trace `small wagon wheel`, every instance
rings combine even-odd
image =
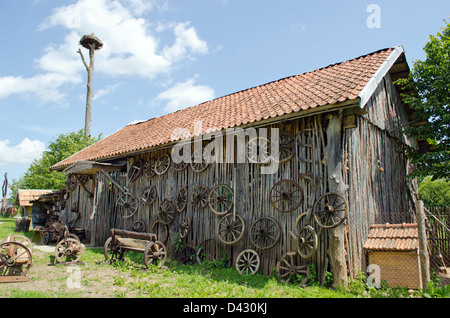
[[[157,190],[156,186],[152,185],[148,185],[144,187],[142,191],[141,200],[144,204],[149,205],[153,203],[156,199],[157,195]]]
[[[203,185],[200,185],[193,189],[192,196],[191,202],[192,200],[192,205],[197,208],[205,208],[208,204],[209,195],[210,191],[209,188]]]
[[[239,274],[255,274],[260,268],[260,258],[258,254],[255,250],[251,249],[246,249],[239,254],[236,259],[235,267]]]
[[[299,207],[303,199],[303,192],[299,185],[295,181],[291,180],[281,180],[275,184],[272,188],[270,192],[270,201],[273,207],[277,210],[283,213],[293,212],[292,211]]]
[[[305,259],[310,258],[314,254],[317,249],[318,245],[318,237],[313,227],[309,225],[307,225],[301,228],[297,236],[297,249],[300,256]]]
[[[289,283],[299,275],[301,275],[303,278],[301,285],[306,285],[309,279],[310,274],[310,270],[309,265],[300,265],[300,258],[296,252],[286,252],[280,259],[277,263],[276,268],[276,275],[279,281]]]
[[[313,207],[312,212],[317,223],[323,228],[329,229],[334,228],[342,224],[347,217],[348,210],[348,206],[347,201],[343,195],[337,192],[328,192],[318,198]]]
[[[172,201],[172,200],[166,198],[160,204],[157,216],[163,223],[167,225],[171,224],[174,220],[176,215],[175,213],[176,213],[175,207]]]
[[[195,257],[196,253],[196,250],[194,246],[190,245],[184,245],[180,252],[181,253],[180,258],[180,263],[183,264],[194,264],[196,261]]]
[[[0,245],[0,276],[24,276],[29,270],[32,266],[32,256],[30,250],[24,245],[20,243],[16,242],[6,242],[1,244]]]
[[[77,184],[77,180],[75,175],[74,174],[70,174],[66,180],[66,187],[68,192],[71,192],[75,190]]]
[[[160,156],[159,156],[155,164],[155,173],[158,175],[162,175],[167,172],[170,166],[171,162],[171,158],[169,154],[164,154]]]
[[[153,159],[149,159],[149,160],[145,162],[143,167],[144,171],[143,172],[145,177],[148,178],[152,178],[155,174],[155,160]]]
[[[12,242],[16,242],[21,244],[28,248],[28,249],[32,254],[33,252],[33,244],[31,240],[27,237],[23,235],[17,234],[12,234],[8,237],[8,241]]]
[[[179,230],[179,234],[181,238],[185,238],[189,232],[191,228],[192,222],[191,218],[189,217],[185,217],[183,221],[180,223]]]
[[[54,253],[55,258],[59,263],[66,264],[74,264],[78,263],[81,258],[84,251],[84,245],[79,242],[80,241],[70,237],[61,241],[56,245]]]
[[[142,174],[143,170],[143,162],[141,161],[135,161],[131,166],[128,172],[128,178],[130,182],[133,182]]]
[[[128,218],[132,216],[137,212],[138,208],[138,202],[134,195],[129,192],[125,192],[120,195],[116,202],[116,206],[122,206],[125,212],[123,218]]]
[[[250,163],[265,164],[269,162],[271,158],[270,141],[268,138],[262,137],[255,137],[250,139],[247,143],[246,148],[246,156]]]
[[[154,241],[156,242],[150,242],[145,249],[144,254],[144,262],[146,267],[148,268],[151,264],[155,265],[159,265],[161,268],[164,264],[167,256],[167,251],[165,246],[162,242],[158,241]]]
[[[184,211],[187,205],[188,199],[188,191],[187,187],[183,186],[177,191],[176,208],[179,213],[180,213]]]
[[[239,214],[229,213],[224,216],[220,219],[218,226],[217,236],[220,241],[225,244],[228,245],[234,244],[240,240],[243,236],[245,229],[245,223],[243,219]]]
[[[146,225],[144,221],[142,220],[135,220],[131,226],[131,231],[138,232],[146,232]]]
[[[154,233],[158,239],[160,241],[164,243],[164,245],[167,241],[169,233],[168,225],[164,224],[161,220],[158,220],[154,221],[151,227],[151,233]]]
[[[198,149],[193,152],[191,160],[190,165],[193,171],[199,173],[205,171],[208,166],[208,164],[206,160],[203,156],[203,149]]]
[[[250,239],[253,244],[258,248],[262,250],[268,249],[274,246],[278,241],[280,237],[281,233],[281,229],[279,223],[274,219],[270,217],[260,217],[251,224],[250,231]]]
[[[122,260],[124,255],[124,250],[119,246],[113,242],[113,237],[109,237],[106,241],[104,245],[104,255],[106,260],[110,262],[113,262],[117,260]]]
[[[295,154],[295,138],[291,133],[287,132],[285,133],[280,134],[279,139],[279,156],[278,161],[279,163],[283,163],[289,161]]]
[[[208,199],[209,206],[213,212],[218,215],[223,215],[231,211],[233,204],[233,192],[231,188],[227,185],[221,184],[222,185],[217,185],[210,191]]]

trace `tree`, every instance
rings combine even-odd
[[[423,201],[425,206],[429,207],[434,206],[450,206],[450,182],[443,179],[432,180],[432,177],[427,177],[420,183],[419,188],[419,198]]]
[[[401,94],[403,101],[415,111],[415,121],[425,124],[411,127],[406,132],[411,136],[419,140],[425,140],[431,145],[431,151],[421,152],[416,149],[408,149],[408,155],[416,169],[412,172],[411,177],[422,177],[431,176],[435,179],[448,179],[450,170],[450,142],[449,138],[450,116],[450,25],[444,20],[445,26],[436,36],[431,35],[424,48],[427,57],[424,61],[416,60],[408,78],[396,81],[406,90],[415,93]]]
[[[18,189],[45,189],[60,190],[65,188],[65,174],[62,172],[54,171],[50,171],[51,166],[65,159],[79,151],[102,139],[100,134],[97,138],[88,137],[87,139],[84,135],[84,129],[79,130],[81,131],[58,135],[54,141],[49,144],[48,148],[39,159],[35,159],[22,177],[18,180],[14,180],[10,186],[11,192],[10,202],[14,204]]]

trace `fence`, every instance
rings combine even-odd
[[[426,207],[427,225],[427,233],[429,246],[430,260],[430,264],[431,268],[437,271],[442,270],[442,267],[450,268],[450,207]]]

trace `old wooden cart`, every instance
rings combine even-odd
[[[0,283],[19,282],[23,282],[28,281],[26,274],[32,266],[32,245],[31,240],[24,236],[15,234],[10,234],[0,245]]]

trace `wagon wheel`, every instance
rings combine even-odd
[[[125,192],[120,195],[116,202],[116,206],[120,206],[124,208],[125,214],[122,218],[128,218],[132,216],[137,212],[138,208],[138,202],[134,196],[134,195],[129,192]]]
[[[89,176],[85,174],[81,174],[83,175],[78,175],[78,179],[81,183],[81,184],[85,185],[89,178]]]
[[[184,245],[180,252],[181,253],[180,258],[180,263],[183,264],[194,264],[196,260],[195,261],[196,250],[194,246],[190,245]]]
[[[347,217],[348,210],[348,206],[347,201],[342,194],[335,192],[328,192],[318,198],[313,207],[312,212],[317,223],[323,228],[329,229],[334,228],[342,224]]]
[[[233,213],[229,213],[224,216],[220,219],[218,226],[217,236],[220,241],[225,244],[228,245],[234,244],[240,240],[243,236],[245,229],[245,222],[241,216]]]
[[[206,261],[207,262],[215,261],[214,252],[216,244],[216,240],[212,239],[208,239],[199,244],[197,248],[196,255],[196,260],[198,264],[201,264]]]
[[[44,230],[41,233],[41,244],[46,245],[50,244],[50,243],[52,239],[52,233],[50,231]]]
[[[71,192],[75,190],[77,183],[76,175],[72,174],[71,175],[70,174],[66,180],[66,187],[68,192]]]
[[[16,242],[21,244],[28,248],[32,255],[33,251],[33,244],[31,240],[27,237],[23,235],[17,234],[12,234],[8,237],[8,241],[11,242]]]
[[[209,193],[210,193],[209,188],[203,185],[199,185],[193,190],[192,194],[192,198],[191,200],[194,207],[199,208],[204,208],[208,205]]]
[[[130,182],[133,182],[142,174],[143,170],[143,162],[141,161],[135,161],[131,166],[128,172],[128,178]]]
[[[166,247],[163,243],[159,241],[154,241],[156,242],[150,242],[145,249],[144,254],[144,262],[146,267],[148,268],[151,264],[155,265],[159,265],[161,267],[164,265],[167,255]]]
[[[166,198],[161,202],[157,216],[163,223],[167,225],[171,224],[174,220],[176,215],[175,207],[172,201],[171,200]]]
[[[273,207],[277,210],[283,213],[293,212],[292,211],[299,207],[303,199],[303,192],[300,187],[295,181],[291,180],[281,180],[274,185],[271,190],[270,195],[270,201]]]
[[[233,192],[231,188],[227,185],[217,185],[210,191],[208,200],[209,206],[213,212],[218,215],[223,215],[230,212],[233,206]]]
[[[290,133],[287,132],[282,134],[279,137],[279,156],[278,161],[279,163],[283,163],[288,161],[294,156],[295,152],[295,137]]]
[[[187,205],[188,199],[188,192],[187,187],[183,186],[177,191],[176,208],[179,213],[180,213],[184,211]]]
[[[169,154],[164,154],[160,156],[159,156],[155,164],[155,173],[159,175],[162,175],[167,172],[169,168],[171,163],[171,159]]]
[[[270,147],[270,139],[263,137],[255,137],[250,139],[247,143],[246,148],[246,156],[250,163],[264,164],[269,162],[271,158]]]
[[[113,262],[117,260],[123,260],[124,252],[121,248],[121,247],[113,243],[113,237],[109,237],[106,241],[104,245],[104,255],[106,260],[110,262]]]
[[[32,266],[32,256],[30,250],[24,245],[20,243],[16,242],[6,242],[1,244],[0,245],[0,276],[25,276],[26,274]]]
[[[260,258],[257,252],[252,249],[246,249],[239,254],[236,259],[235,267],[239,274],[254,274],[259,271],[260,265]]]
[[[299,275],[301,275],[303,278],[300,285],[306,285],[308,278],[310,275],[310,270],[309,265],[300,265],[300,259],[298,253],[294,252],[285,253],[277,263],[276,268],[276,275],[279,281],[289,283]]]
[[[169,225],[164,224],[161,220],[157,220],[152,224],[151,229],[151,233],[154,233],[158,239],[160,241],[164,243],[164,245],[167,241],[169,233],[168,226]]]
[[[198,149],[193,152],[191,160],[190,165],[193,171],[199,173],[205,171],[208,166],[208,164],[206,160],[203,156],[203,149]]]
[[[84,251],[84,246],[77,240],[73,238],[68,238],[61,241],[56,245],[54,253],[55,258],[59,263],[66,264],[76,264],[81,258]]]
[[[185,217],[183,221],[180,223],[179,230],[179,234],[181,238],[185,238],[189,232],[191,228],[192,222],[191,218],[189,217]]]
[[[297,250],[300,256],[305,259],[310,258],[314,254],[317,249],[318,243],[318,237],[313,227],[309,225],[306,225],[300,230],[297,236]]]
[[[148,205],[152,204],[155,200],[157,196],[157,190],[156,186],[152,185],[147,185],[149,186],[145,186],[142,191],[141,200],[144,204]]]
[[[146,232],[146,226],[144,221],[142,220],[135,220],[131,226],[131,231],[138,232]]]
[[[155,161],[154,159],[150,159],[144,163],[143,169],[144,176],[147,178],[152,178],[155,174]]]
[[[281,231],[280,226],[276,220],[270,217],[260,217],[251,224],[250,231],[250,239],[253,244],[258,248],[262,250],[268,249],[274,246],[278,241],[280,237]]]

